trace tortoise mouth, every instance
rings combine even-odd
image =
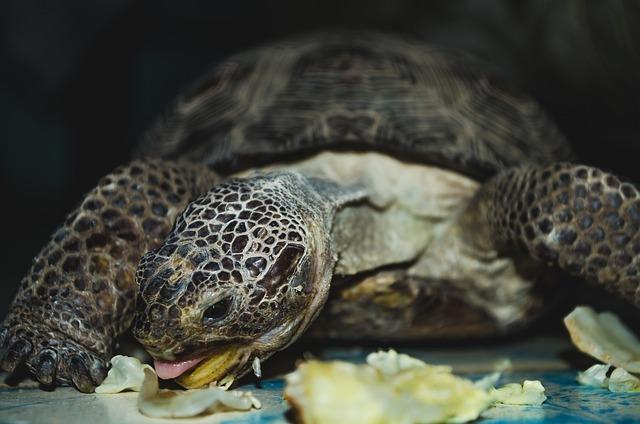
[[[253,340],[238,339],[212,342],[199,346],[190,343],[182,345],[178,345],[163,349],[146,347],[154,360],[154,368],[159,378],[164,380],[175,379],[177,383],[186,388],[194,388],[201,387],[213,382],[227,381],[240,378],[251,369],[250,359],[257,358],[264,360],[277,351],[281,350],[297,339],[305,328],[302,317],[308,314],[302,314],[275,327],[268,332]],[[175,354],[174,351],[181,351],[181,354]]]
[[[250,359],[257,358],[264,360],[271,356],[275,352],[283,349],[295,341],[306,328],[306,322],[309,318],[296,317],[297,319],[288,321],[249,343],[238,341],[212,345],[192,351],[187,355],[172,356],[158,354],[154,355],[154,367],[159,379],[176,379],[177,383],[186,388],[199,388],[214,382],[218,383],[240,378],[251,369]]]
[[[154,365],[157,375],[160,379],[172,379],[178,377],[194,367],[204,359],[204,357],[198,357],[193,359],[173,361],[165,361],[154,359]]]
[[[170,361],[154,358],[154,367],[159,379],[176,379],[177,383],[186,388],[198,388],[212,383],[241,377],[249,369],[247,365],[253,350],[248,347],[237,344],[229,344],[221,346],[216,346],[194,356]]]
[[[251,350],[237,345],[229,345],[215,349],[205,356],[191,360],[176,380],[177,383],[186,388],[199,388],[214,382],[220,383],[224,380],[233,379],[241,377],[248,368],[246,366],[251,355]]]

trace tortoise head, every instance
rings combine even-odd
[[[239,377],[248,371],[254,358],[262,359],[287,346],[300,336],[317,315],[326,299],[335,258],[329,250],[328,236],[331,219],[321,197],[308,188],[308,179],[293,173],[273,173],[242,180],[230,180],[217,186],[188,205],[163,245],[143,257],[136,272],[139,290],[134,328],[134,335],[156,360],[156,370],[161,378],[173,378],[183,374],[177,381],[186,387],[197,387],[227,377]]]

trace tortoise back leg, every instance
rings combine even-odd
[[[486,182],[476,195],[465,215],[465,219],[478,221],[475,243],[489,243],[495,246],[518,245],[537,259],[559,267],[570,274],[584,278],[622,296],[640,307],[640,276],[638,272],[640,264],[640,194],[634,185],[622,182],[614,175],[592,167],[567,163],[556,163],[545,166],[536,166],[510,169]]]
[[[73,383],[80,391],[89,392],[103,380],[114,340],[130,326],[135,308],[135,269],[142,254],[160,244],[171,228],[176,217],[191,198],[209,189],[215,182],[216,176],[204,166],[187,163],[147,160],[133,162],[104,177],[94,189],[89,192],[76,210],[71,213],[34,260],[14,299],[9,313],[0,327],[0,366],[10,373],[23,363],[42,384]]]

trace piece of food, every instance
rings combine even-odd
[[[395,375],[404,370],[415,368],[428,368],[433,372],[451,373],[453,369],[449,366],[438,366],[430,365],[418,359],[402,353],[398,354],[395,350],[391,349],[387,351],[379,351],[368,355],[366,359],[367,364],[375,368],[386,376],[390,376]]]
[[[175,381],[185,388],[197,388],[205,386],[212,382],[216,381],[227,375],[227,371],[234,367],[245,353],[234,346],[228,346],[218,350],[208,358],[203,360],[197,364],[193,370],[187,371]]]
[[[357,365],[339,361],[329,362],[311,361],[301,364],[296,371],[286,377],[285,397],[302,422],[319,424],[340,422],[359,423],[420,423],[453,422],[460,423],[474,420],[493,402],[487,391],[478,388],[469,380],[454,376],[449,366],[432,366],[409,356],[390,351],[373,354],[367,358],[368,365]]]
[[[591,367],[583,372],[579,372],[577,378],[578,382],[585,385],[603,388],[607,388],[612,392],[623,392],[640,391],[640,379],[629,372],[640,373],[640,341],[622,321],[614,314],[610,312],[597,313],[589,307],[579,306],[563,319],[574,344],[582,351],[606,363],[606,365],[598,364]],[[608,378],[607,375],[612,365],[616,367]]]
[[[259,358],[260,357],[255,357],[252,363],[252,369],[253,371],[255,376],[259,379],[262,377],[261,362]]]
[[[592,366],[583,372],[578,372],[577,380],[580,384],[594,387],[607,388],[609,387],[609,378],[607,374],[612,365],[597,364]]]
[[[145,415],[158,418],[183,417],[195,416],[204,412],[222,412],[234,410],[248,410],[252,408],[260,408],[260,402],[250,392],[226,391],[228,387],[211,387],[207,389],[182,391],[164,390],[159,390],[157,374],[150,365],[142,364],[137,358],[116,355],[111,360],[112,367],[103,383],[94,390],[99,394],[116,393],[126,390],[140,391],[138,399],[138,409]],[[221,380],[222,384],[231,383],[232,379]]]
[[[640,391],[640,379],[626,371],[625,369],[621,368],[614,369],[609,378],[608,387],[611,392],[633,392]]]
[[[491,390],[491,395],[496,403],[508,405],[519,405],[540,406],[546,399],[544,387],[539,380],[525,380],[523,384],[513,383],[507,384],[500,388]]]
[[[211,413],[233,411],[246,411],[252,408],[260,408],[262,404],[250,392],[232,391],[226,391],[217,387],[212,387],[204,389],[182,391],[164,390],[159,389],[156,373],[150,367],[144,369],[144,378],[138,399],[138,408],[141,413],[147,416],[157,418],[169,418],[190,417],[206,412]]]
[[[509,358],[501,358],[494,366],[494,372],[485,376],[474,382],[474,385],[478,388],[486,390],[489,390],[495,387],[495,386],[500,379],[503,372],[512,368],[512,364]]]
[[[584,306],[578,306],[568,315],[564,318],[564,322],[576,347],[586,353],[607,364],[611,364],[633,373],[640,373],[640,342],[637,338],[621,321],[615,314],[608,312],[596,313],[592,308]]]
[[[297,370],[286,377],[287,385],[285,389],[284,396],[291,406],[299,421],[306,423],[323,424],[343,421],[355,424],[366,423],[378,423],[383,421],[387,415],[385,411],[383,388],[376,371],[371,368],[362,368],[352,364],[344,362],[323,363],[318,361],[309,361],[300,365]]]
[[[137,358],[117,355],[110,360],[111,364],[111,368],[102,384],[95,388],[95,392],[99,394],[111,394],[121,392],[125,390],[140,391],[144,378],[144,368],[151,369],[150,365],[142,364]]]
[[[640,391],[640,379],[626,371],[625,369],[619,367],[614,369],[608,377],[607,374],[611,367],[611,365],[596,364],[583,372],[579,372],[577,378],[579,383],[584,385],[601,388],[606,388],[612,392],[633,392]]]

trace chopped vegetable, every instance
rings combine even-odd
[[[452,375],[450,367],[429,365],[417,359],[393,351],[370,354],[367,359],[368,365],[356,365],[339,361],[330,362],[310,361],[299,366],[297,370],[286,377],[285,396],[302,422],[319,424],[340,422],[359,423],[380,423],[395,422],[406,423],[465,422],[475,420],[492,402],[487,390],[477,389],[471,381]]]
[[[612,365],[608,365],[596,364],[583,372],[579,372],[577,378],[579,383],[584,385],[601,388],[606,388],[612,392],[631,392],[640,391],[640,379],[626,371],[625,369],[619,367],[614,369],[608,378],[607,374]]]
[[[209,384],[209,387],[217,387],[223,390],[227,390],[231,387],[235,380],[235,376],[228,375],[218,382],[214,381]]]
[[[310,361],[300,365],[296,371],[286,376],[287,385],[284,394],[285,398],[290,404],[301,422],[318,424],[338,422],[349,422],[355,424],[376,423],[383,422],[385,415],[384,408],[380,394],[381,387],[374,370],[370,368],[361,368],[355,365],[344,362],[323,363],[316,361]]]
[[[609,378],[609,382],[608,387],[611,392],[629,392],[640,391],[640,379],[639,379],[622,368],[614,369]]]
[[[182,391],[164,390],[159,390],[157,377],[154,370],[149,367],[144,369],[144,379],[138,399],[138,408],[141,413],[149,417],[160,418],[190,417],[206,412],[210,413],[237,410],[245,411],[254,408],[260,408],[262,404],[250,392],[228,391],[215,387],[204,389]]]
[[[525,380],[523,384],[514,383],[508,384],[498,389],[492,389],[491,393],[496,403],[510,405],[522,405],[539,406],[547,399],[544,393],[546,391],[540,381],[536,380]]]
[[[366,359],[367,364],[375,368],[386,376],[390,376],[395,375],[404,370],[415,368],[428,368],[434,372],[438,372],[451,373],[452,369],[450,366],[437,366],[429,365],[418,359],[402,353],[398,354],[395,350],[391,349],[388,351],[379,351],[368,355]]]
[[[206,386],[212,382],[229,375],[228,371],[240,362],[245,353],[235,346],[231,345],[219,349],[211,353],[210,357],[201,361],[192,369],[186,372],[176,379],[177,383],[186,388],[198,388]]]
[[[640,379],[630,373],[640,373],[640,342],[630,329],[613,312],[596,313],[591,307],[579,306],[566,316],[564,321],[573,342],[580,350],[607,364],[608,365],[597,364],[583,372],[579,372],[577,378],[579,383],[596,387],[607,388],[613,392],[621,392],[640,391]],[[608,378],[607,375],[612,366],[616,367]]]
[[[261,378],[262,374],[261,367],[261,363],[259,358],[257,357],[255,357],[252,363],[252,368],[255,376],[259,379]]]
[[[564,321],[573,342],[577,348],[586,353],[607,364],[611,364],[633,373],[640,373],[640,342],[637,338],[621,321],[616,315],[610,312],[596,313],[591,307],[578,306],[570,314],[565,317]]]
[[[144,369],[147,368],[151,369],[150,365],[142,364],[137,358],[117,355],[110,360],[112,366],[102,384],[95,388],[95,392],[99,394],[111,394],[121,392],[125,390],[140,391],[144,378]]]
[[[111,359],[112,367],[103,383],[96,388],[96,393],[102,394],[109,393],[117,393],[127,389],[140,392],[138,399],[138,409],[145,415],[158,418],[181,417],[190,417],[206,412],[210,413],[237,410],[248,410],[261,407],[260,402],[250,392],[226,391],[229,385],[233,383],[233,378],[225,378],[220,382],[223,387],[215,387],[215,383],[207,389],[181,391],[165,390],[159,389],[157,376],[154,369],[148,365],[142,363],[136,358],[117,355]]]
[[[474,385],[478,388],[486,390],[492,389],[497,383],[501,377],[503,372],[507,370],[512,368],[512,364],[509,358],[504,358],[495,364],[494,368],[494,372],[474,382]]]
[[[609,388],[609,377],[607,377],[607,374],[612,365],[597,364],[592,366],[583,372],[578,372],[577,379],[579,383],[584,385],[603,388]]]

